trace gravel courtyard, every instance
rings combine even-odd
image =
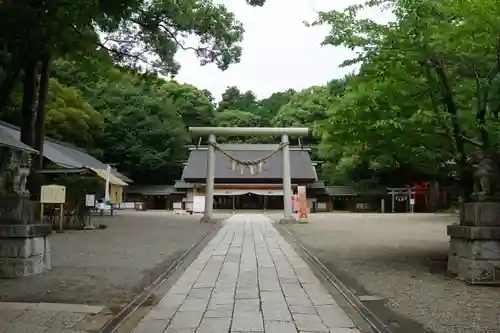
[[[69,303],[105,305],[109,308],[120,307],[129,302],[146,286],[150,284],[163,270],[169,266],[183,253],[206,234],[217,227],[213,224],[200,224],[199,216],[177,215],[163,211],[136,212],[132,211],[117,211],[114,217],[93,217],[93,223],[108,225],[107,229],[87,231],[67,231],[61,234],[53,233],[50,238],[52,270],[41,275],[9,280],[2,280],[0,284],[0,301]]]
[[[455,222],[458,218],[447,215],[423,214],[374,214],[332,213],[330,214],[310,214],[309,224],[286,226],[295,236],[338,276],[351,289],[358,295],[376,295],[384,299],[381,305],[394,315],[388,315],[390,325],[399,332],[472,333],[500,333],[500,287],[471,286],[446,276],[446,255],[448,247],[448,238],[446,234],[446,225]]]

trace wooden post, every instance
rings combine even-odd
[[[60,208],[59,221],[59,232],[62,233],[63,231],[63,225],[64,213],[64,209],[63,211],[64,204],[60,204]]]
[[[395,195],[394,190],[391,190],[392,202],[392,213],[396,212],[395,211]]]

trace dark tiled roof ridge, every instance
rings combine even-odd
[[[73,149],[78,150],[87,154],[89,153],[85,150],[79,147],[73,145],[69,143],[54,139],[48,136],[45,136],[44,139],[45,140]],[[19,126],[0,120],[0,125],[19,131],[22,129]]]

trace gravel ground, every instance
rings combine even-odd
[[[500,287],[472,286],[446,276],[446,255],[448,247],[448,238],[446,234],[446,225],[455,222],[456,218],[447,215],[421,214],[371,214],[333,213],[331,214],[310,214],[309,224],[286,226],[289,230],[348,286],[359,295],[366,293],[384,298],[382,306],[395,315],[384,318],[401,332],[470,333],[500,333]],[[419,323],[420,330],[410,323]]]
[[[177,215],[163,211],[138,212],[134,211],[119,211],[112,217],[93,217],[93,222],[107,225],[108,229],[88,231],[68,231],[62,234],[55,233],[50,236],[52,270],[41,275],[0,281],[0,301],[45,302],[98,304],[113,308],[122,306],[130,301],[183,253],[210,231],[215,228],[215,224],[199,224],[199,216]]]

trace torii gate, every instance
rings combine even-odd
[[[206,173],[205,208],[201,222],[213,222],[213,214],[215,166],[215,158],[216,136],[281,136],[281,142],[279,147],[273,154],[280,150],[282,151],[282,166],[283,188],[284,216],[279,223],[287,223],[295,221],[292,208],[292,195],[291,182],[290,161],[289,138],[291,136],[300,137],[309,135],[309,128],[299,128],[289,127],[283,128],[277,127],[273,128],[265,127],[256,128],[248,127],[189,127],[189,132],[194,135],[203,136],[208,136],[208,147]],[[262,160],[256,161],[238,161],[238,163],[252,168],[262,163],[266,159],[265,156]]]

